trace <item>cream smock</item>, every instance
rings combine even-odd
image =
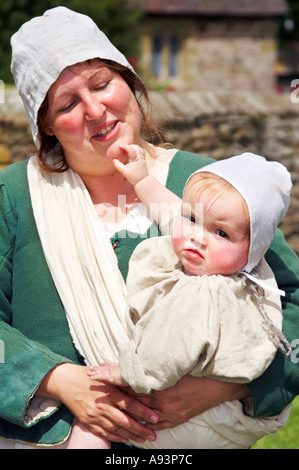
[[[122,376],[138,392],[148,393],[153,389],[159,390],[172,386],[182,377],[187,374],[198,377],[204,376],[219,380],[246,383],[261,375],[273,359],[277,350],[262,327],[262,317],[256,304],[252,301],[242,276],[185,276],[170,243],[170,235],[143,241],[135,250],[131,258],[127,283],[130,311],[135,326],[132,340],[127,344],[119,345],[119,363]],[[156,441],[133,445],[145,448],[206,448],[249,448],[266,433],[274,433],[283,426],[289,414],[290,406],[280,416],[260,419],[247,416],[243,411],[241,402],[236,400],[222,404],[174,428],[158,431]],[[269,317],[277,327],[281,328],[282,318],[279,295],[268,291],[263,305]],[[262,281],[275,288],[276,284],[273,273],[263,259],[258,266],[258,274]]]
[[[149,393],[153,390],[160,390],[173,386],[179,379],[188,374],[198,377],[204,376],[219,380],[241,383],[250,382],[263,373],[275,356],[277,349],[263,328],[263,318],[257,304],[252,298],[248,287],[243,275],[236,274],[228,276],[218,275],[188,276],[183,272],[181,263],[173,250],[170,235],[148,239],[140,243],[134,251],[130,261],[127,282],[128,302],[132,319],[135,324],[132,341],[125,345],[119,345],[119,361],[123,377],[137,393]],[[280,295],[268,291],[263,300],[263,305],[269,317],[278,329],[282,328],[282,317]],[[274,288],[277,286],[274,275],[264,258],[258,266],[258,275],[261,280]]]

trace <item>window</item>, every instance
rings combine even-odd
[[[170,52],[169,59],[169,77],[174,78],[172,77],[177,77],[178,73],[178,63],[179,43],[179,38],[175,35],[170,38],[169,43]]]
[[[178,76],[178,62],[179,58],[180,42],[178,36],[174,34],[170,36],[164,38],[162,34],[155,34],[153,38],[152,45],[152,75],[157,78],[162,77],[165,79],[170,78],[174,78]]]
[[[163,39],[161,35],[155,35],[153,39],[153,53],[152,68],[152,72],[154,76],[155,77],[159,77],[161,73],[161,59],[163,47]]]

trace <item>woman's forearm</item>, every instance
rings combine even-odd
[[[154,425],[148,425],[152,429],[157,430],[174,427],[187,421],[193,417],[202,413],[209,409],[227,401],[236,400],[241,400],[249,397],[250,395],[246,385],[218,381],[203,377],[199,378],[186,376],[174,386],[168,389],[160,391],[154,391],[151,395],[138,397],[144,404],[157,410],[160,415],[159,423]]]

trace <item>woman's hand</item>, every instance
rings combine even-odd
[[[197,378],[189,376],[185,376],[174,386],[165,390],[159,391],[154,391],[149,395],[133,395],[144,404],[159,413],[160,419],[157,424],[148,424],[147,427],[154,430],[159,430],[174,427],[187,421],[193,417],[202,413],[226,401],[243,399],[250,396],[249,392],[244,384],[239,384],[222,382],[206,378]]]
[[[54,398],[62,402],[77,418],[82,423],[92,432],[97,435],[108,440],[118,442],[126,442],[130,439],[137,442],[142,442],[147,439],[150,440],[155,440],[155,433],[133,418],[131,414],[146,422],[158,422],[158,415],[146,406],[141,403],[116,386],[108,383],[92,381],[87,375],[88,367],[65,363],[58,366],[48,373],[40,385],[35,395]]]

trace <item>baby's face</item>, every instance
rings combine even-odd
[[[172,235],[172,244],[175,252],[182,263],[185,274],[198,275],[209,275],[216,274],[229,275],[237,272],[243,268],[247,263],[249,247],[248,224],[244,212],[244,202],[241,196],[237,193],[233,198],[229,195],[223,194],[211,202],[211,190],[206,190],[200,195],[199,200],[195,200],[187,186],[183,199],[182,208],[175,223]]]

